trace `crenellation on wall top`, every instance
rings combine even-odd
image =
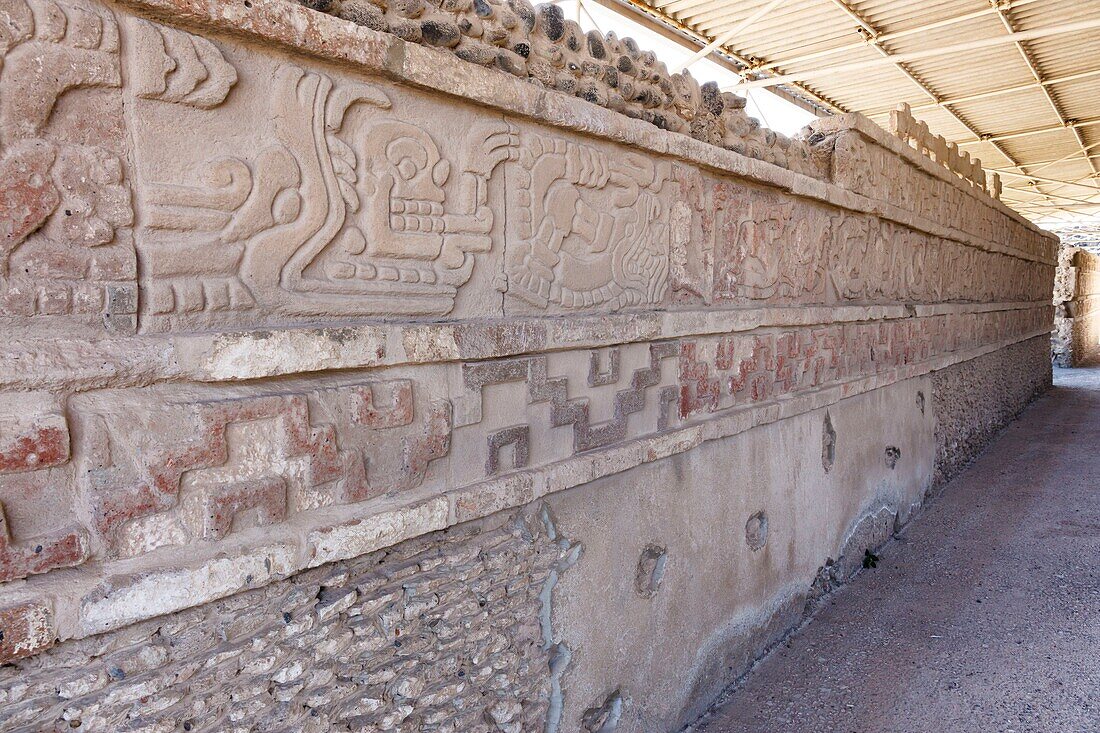
[[[985,190],[960,176],[896,135],[879,126],[866,117],[857,113],[849,113],[816,120],[807,126],[807,138],[831,136],[844,132],[853,132],[877,146],[892,153],[907,165],[920,170],[936,179],[952,186],[983,205],[1010,219],[1023,228],[1045,239],[1054,247],[1057,243],[1057,236],[1039,227]],[[1054,258],[1053,247],[1047,258]]]
[[[980,160],[972,158],[968,151],[961,151],[958,144],[947,140],[944,136],[931,133],[926,122],[917,119],[912,113],[911,107],[906,103],[901,103],[895,110],[891,111],[889,121],[889,131],[904,142],[996,200],[1000,200],[1002,184],[998,173],[994,171],[987,174]]]

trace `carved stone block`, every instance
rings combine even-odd
[[[419,486],[430,463],[448,453],[451,426],[449,402],[422,400],[426,412],[418,419],[410,381],[386,382],[394,392],[394,412],[380,414],[374,403],[376,383],[208,400],[168,392],[162,400],[139,395],[107,393],[78,404],[83,429],[81,489],[94,509],[95,528],[108,555],[134,555],[157,547],[223,538],[247,512],[252,526],[276,523],[292,513],[335,504],[351,502]]]
[[[49,317],[54,322],[132,333],[135,319],[120,315],[108,305],[108,289],[136,280],[136,268],[130,229],[133,219],[128,181],[122,162],[126,155],[119,31],[113,12],[97,4],[78,0],[61,3],[50,0],[11,0],[0,11],[6,34],[0,52],[0,317],[22,324]]]
[[[0,608],[0,664],[35,654],[53,645],[55,637],[52,611],[46,604],[28,602]]]
[[[654,306],[665,302],[668,286],[670,237],[669,216],[675,188],[669,163],[640,154],[523,131],[517,161],[507,169],[514,184],[508,186],[509,248],[505,264],[506,296],[545,312],[588,310],[612,311],[631,307]]]
[[[80,564],[89,556],[88,536],[75,515],[72,496],[65,488],[70,452],[69,421],[50,397],[39,394],[13,394],[0,396],[0,582]]]

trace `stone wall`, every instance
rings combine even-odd
[[[934,482],[939,485],[952,478],[984,449],[993,437],[1027,405],[1051,385],[1052,371],[1047,340],[1039,337],[932,373],[933,410],[936,417],[936,436],[937,452]]]
[[[6,685],[0,700],[0,730],[37,730],[50,725],[96,731],[174,730],[241,731],[428,730],[461,732],[483,730],[537,730],[546,718],[549,698],[548,650],[543,647],[540,623],[544,589],[554,571],[569,555],[570,546],[554,541],[551,515],[547,511],[500,515],[411,540],[389,549],[320,567],[223,600],[46,651],[8,671],[22,676],[22,684]]]
[[[759,131],[729,99],[667,71],[626,39],[584,39],[554,11],[518,1],[415,11],[346,2],[308,8],[280,0],[9,1],[0,6],[0,323],[0,631],[0,725],[6,729],[165,730],[660,730],[681,725],[799,616],[804,602],[844,580],[941,477],[1050,380],[1035,344],[1049,333],[1056,242],[970,183],[858,116],[823,120],[794,142]],[[976,396],[996,392],[991,417]]]
[[[1062,247],[1059,251],[1059,260],[1054,289],[1055,324],[1051,339],[1052,359],[1060,367],[1071,367],[1089,364],[1100,358],[1100,256],[1075,247]]]

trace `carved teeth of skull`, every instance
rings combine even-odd
[[[378,280],[382,281],[412,283],[435,284],[437,277],[435,272],[431,267],[416,265],[406,266],[380,265],[376,266],[365,262],[355,262],[342,261],[333,263],[329,268],[328,274],[335,279],[342,280],[355,279],[365,281]]]
[[[395,231],[405,231],[431,233],[444,233],[445,225],[444,219],[440,216],[422,216],[405,214],[407,215],[391,215],[390,220],[391,228]]]
[[[443,233],[445,229],[444,211],[442,202],[420,199],[390,197],[390,226],[395,231],[400,231],[430,233]]]
[[[444,212],[442,202],[420,199],[402,198],[392,197],[390,201],[390,210],[391,214],[402,214],[425,215],[432,217],[442,217]]]

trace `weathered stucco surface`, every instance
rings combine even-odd
[[[1100,356],[1100,256],[1084,250],[1072,247],[1062,247],[1059,251],[1059,262],[1056,274],[1054,297],[1055,317],[1051,341],[1052,357],[1056,364],[1063,367],[1081,366],[1095,362]]]
[[[79,716],[90,730],[296,730],[353,724],[368,730],[653,730],[685,723],[815,597],[846,578],[912,507],[1050,380],[1041,342],[1050,331],[1056,242],[989,196],[973,163],[909,130],[902,140],[855,116],[823,120],[794,141],[752,125],[734,99],[675,75],[626,40],[586,38],[557,11],[514,0],[440,9],[336,3],[310,8],[279,0],[3,1],[0,5],[0,322],[0,661],[0,695],[9,727],[50,728]],[[396,647],[395,613],[414,628],[414,643]]]

